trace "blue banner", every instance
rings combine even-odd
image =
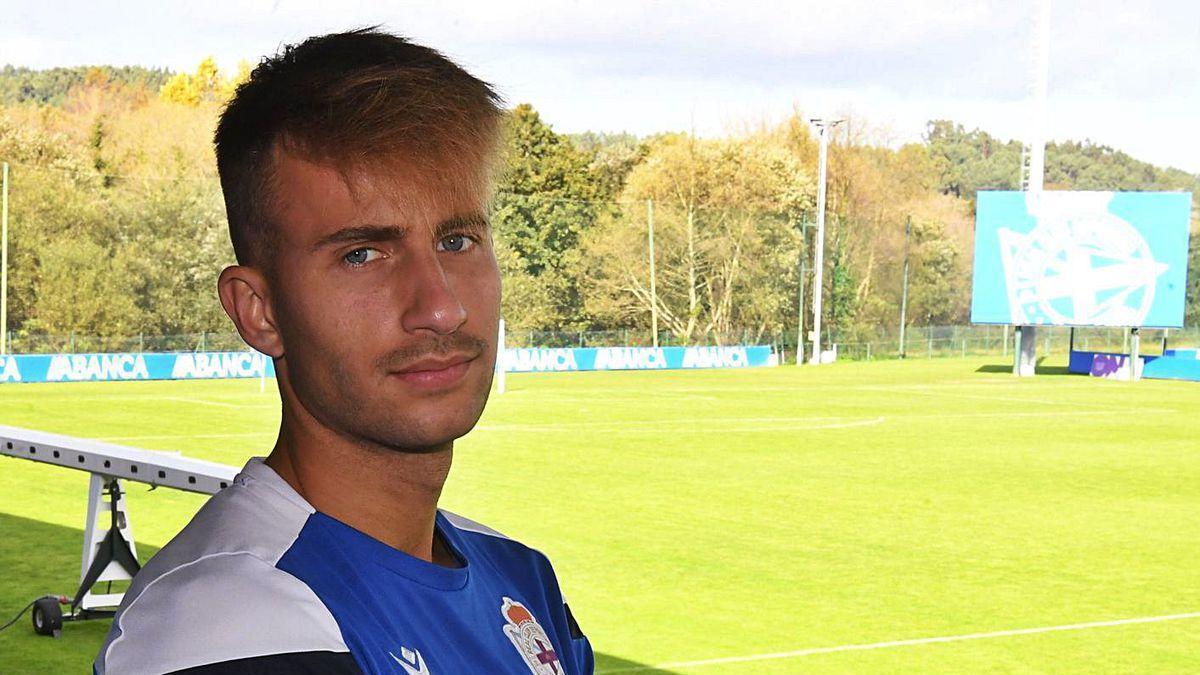
[[[275,377],[274,363],[270,358],[256,352],[181,352],[177,353],[135,353],[20,355],[0,356],[0,383],[112,381]],[[508,372],[741,368],[777,365],[777,357],[770,346],[728,346],[724,347],[600,348],[530,348],[506,349],[503,364]]]
[[[271,359],[256,352],[182,352],[178,353],[135,353],[24,355],[0,356],[0,383],[23,382],[60,382],[239,378],[262,377],[274,377],[274,366]]]
[[[778,365],[778,359],[770,346],[724,346],[720,347],[668,347],[652,348],[630,347],[588,348],[527,348],[505,349],[504,365],[506,372],[589,371],[624,370],[739,368],[770,366]]]
[[[987,191],[977,193],[974,269],[971,312],[971,322],[995,324],[1136,327],[1182,327],[1184,313],[1192,194],[1175,192],[1043,192],[1039,196],[1022,192]]]

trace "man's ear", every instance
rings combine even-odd
[[[260,352],[275,359],[284,355],[284,345],[276,323],[273,309],[270,302],[269,285],[264,275],[253,267],[237,265],[225,268],[219,276],[218,291],[223,308],[234,323],[239,333],[246,343]]]

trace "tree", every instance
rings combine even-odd
[[[145,100],[147,92],[157,92],[171,74],[167,69],[136,66],[83,66],[37,70],[5,64],[0,70],[0,106],[21,103],[39,105],[63,106],[70,91],[81,86],[92,86],[101,80],[108,89],[128,98]]]
[[[126,283],[126,275],[119,263],[106,248],[88,239],[60,239],[44,246],[40,251],[37,275],[37,300],[32,321],[36,327],[64,327],[87,335],[106,336],[127,336],[137,332],[140,322],[140,316]]]
[[[645,327],[653,301],[648,281],[647,200],[653,200],[656,239],[657,309],[662,325],[681,341],[727,340],[733,328],[751,328],[758,333],[783,326],[794,296],[795,270],[800,243],[797,223],[813,207],[814,180],[790,154],[773,144],[766,135],[715,141],[684,135],[666,135],[650,140],[647,158],[629,173],[622,201],[624,213],[606,220],[589,242],[585,266],[588,282],[586,296],[588,309],[611,325]]]
[[[603,209],[598,186],[589,170],[589,158],[566,138],[554,132],[529,104],[520,104],[509,115],[504,154],[504,168],[492,214],[493,226],[507,253],[509,276],[519,271],[521,275],[513,284],[539,283],[543,290],[531,294],[509,295],[503,311],[514,327],[548,329],[577,329],[587,325],[579,295],[578,280],[579,247],[582,234],[592,227]],[[519,306],[518,299],[540,298],[536,306]]]
[[[966,319],[966,274],[960,263],[960,255],[957,245],[946,234],[944,225],[937,220],[914,219],[912,227],[912,242],[910,294],[910,316],[926,325],[942,325],[961,322]]]
[[[228,79],[224,77],[212,55],[202,59],[193,73],[178,73],[170,77],[162,86],[159,93],[162,100],[195,107],[205,102],[220,102],[226,100],[241,82],[249,77],[250,69],[249,64],[244,60],[240,62],[237,73]]]
[[[1193,228],[1190,246],[1190,259],[1188,264],[1189,276],[1186,305],[1185,324],[1194,327],[1200,326],[1200,232]]]
[[[594,177],[600,199],[611,200],[619,198],[631,169],[644,159],[649,150],[647,144],[631,134],[624,133],[612,134],[586,132],[569,137],[573,144],[589,158],[588,172]]]
[[[645,336],[650,324],[646,201],[654,199],[660,326],[681,341],[737,340],[796,325],[800,222],[813,222],[817,146],[808,122],[799,112],[782,123],[710,140],[672,133],[641,139],[625,134],[559,134],[527,104],[511,111],[503,158],[506,165],[492,214],[504,287],[504,316],[514,329],[555,331],[633,329]],[[244,61],[234,77],[224,77],[209,58],[171,84],[187,105],[157,94],[172,73],[159,69],[88,67],[39,71],[0,67],[0,156],[11,168],[9,321],[18,336],[36,333],[189,333],[230,329],[213,294],[214,274],[233,259],[211,144],[219,104],[251,70]],[[966,321],[973,236],[974,190],[1018,187],[1021,146],[948,121],[930,122],[924,142],[894,147],[860,117],[845,114],[830,147],[824,322],[838,341],[871,340],[899,318],[905,219],[912,216],[910,321],[952,323]],[[1139,161],[1115,149],[1085,140],[1054,143],[1047,148],[1047,182],[1052,188],[1200,190],[1200,176]],[[1190,326],[1200,323],[1200,234],[1193,234],[1187,315]],[[106,306],[64,301],[80,289],[105,300]]]

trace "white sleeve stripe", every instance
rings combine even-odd
[[[198,564],[209,562],[220,563],[223,558],[232,562],[239,558],[245,558],[252,565],[257,564],[279,576],[275,581],[282,582],[282,586],[271,588],[274,584],[271,576],[265,581],[260,578],[247,579],[246,576],[259,576],[255,574],[244,575],[239,581],[249,582],[258,589],[269,595],[274,591],[291,586],[302,594],[310,596],[307,600],[321,616],[320,625],[306,626],[314,642],[312,649],[321,651],[344,652],[349,651],[334,617],[316,595],[303,582],[251,553],[243,551],[229,551],[209,554],[180,565],[160,575],[147,584],[116,617],[113,628],[117,637],[104,646],[95,662],[97,675],[105,675],[107,664],[114,648],[126,641],[123,623],[132,615],[137,618],[136,609],[142,599],[146,597],[161,580],[173,580]],[[240,645],[252,653],[222,654],[216,649],[212,650],[213,662],[221,662],[230,658],[265,655],[278,652],[271,640],[256,641],[259,636],[240,635],[234,638],[239,642],[244,638],[249,644]],[[140,651],[143,647],[155,649],[165,662],[171,660],[167,655],[172,638],[177,638],[171,622],[164,616],[159,627],[167,633],[150,642],[145,646],[129,647]],[[206,603],[204,598],[190,603],[176,594],[170,603],[181,605],[180,611],[200,609],[197,605]],[[258,604],[262,610],[274,613],[276,609],[264,607],[253,599],[239,594],[232,601]],[[136,660],[140,666],[154,668],[144,656]],[[301,636],[291,631],[287,637],[289,642]],[[220,596],[215,593],[204,597],[213,601]],[[295,651],[293,643],[285,651]]]
[[[446,516],[447,520],[458,529],[508,540],[516,541],[490,528],[472,520],[445,510],[441,510],[441,513]]]
[[[105,657],[112,648],[125,639],[126,635],[120,626],[125,617],[137,604],[148,590],[160,582],[176,573],[206,560],[223,556],[238,555],[246,555],[242,552],[221,552],[207,555],[174,568],[154,579],[142,589],[129,605],[123,608],[114,621],[115,627],[118,632],[118,637],[105,646],[97,660],[101,664],[105,661]],[[102,671],[98,675],[105,675]]]

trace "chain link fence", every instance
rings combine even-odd
[[[935,358],[989,355],[1010,356],[1016,339],[1014,329],[1006,326],[932,326],[907,328],[902,347],[898,331],[891,334],[880,334],[877,340],[860,340],[838,344],[838,359],[864,360],[899,358]],[[1039,326],[1037,330],[1038,355],[1066,355],[1072,347],[1077,351],[1129,352],[1131,335],[1127,329],[1090,327],[1073,329],[1065,327]],[[1200,325],[1180,329],[1140,329],[1140,349],[1143,354],[1156,354],[1172,346],[1200,346]]]
[[[9,353],[18,354],[174,352],[211,351],[243,351],[249,348],[235,331],[163,335],[140,334],[128,336],[99,336],[72,332],[65,334],[32,334],[13,332],[8,336],[7,349]]]
[[[827,336],[823,344],[827,350],[836,344],[840,360],[862,360],[964,357],[984,355],[1008,356],[1013,349],[1014,331],[1006,326],[967,325],[963,326],[912,326],[906,330],[902,347],[898,329],[880,329],[865,336],[861,330],[855,332],[853,340],[841,341],[836,333]],[[241,351],[249,348],[235,331],[164,335],[100,336],[75,333],[61,334],[43,334],[9,333],[8,352],[15,354],[223,351]],[[508,348],[626,347],[647,347],[653,345],[653,337],[648,330],[621,329],[601,331],[552,331],[508,330],[504,342]],[[709,333],[687,341],[669,332],[660,332],[658,346],[772,345],[789,363],[795,360],[796,332],[745,329],[718,333]],[[1074,332],[1074,349],[1081,351],[1129,352],[1129,330],[1117,328],[1076,328]],[[1144,329],[1140,330],[1142,354],[1158,354],[1166,346],[1200,346],[1200,325],[1181,329]],[[1066,355],[1071,343],[1071,328],[1041,326],[1037,332],[1039,355]],[[805,341],[806,354],[811,356],[812,344]]]

